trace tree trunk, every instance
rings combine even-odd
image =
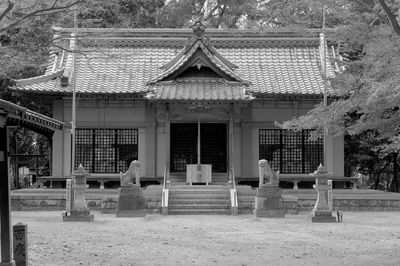
[[[374,190],[377,190],[378,188],[380,177],[381,172],[380,170],[377,174],[377,176],[375,180]]]
[[[399,192],[398,172],[398,155],[397,153],[393,153],[393,176],[391,184],[391,191],[395,192]]]
[[[395,14],[393,13],[384,0],[378,0],[378,1],[380,5],[384,11],[392,27],[392,28],[396,34],[400,36],[400,26],[398,22]]]

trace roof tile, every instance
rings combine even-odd
[[[162,82],[152,85],[150,92],[147,93],[146,98],[150,100],[252,100],[253,96],[245,91],[245,87],[243,84],[235,82],[227,82],[219,80],[208,81],[196,80],[178,80],[180,81],[168,82]]]

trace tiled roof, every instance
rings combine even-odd
[[[321,53],[319,47],[320,42],[318,36],[304,37],[287,34],[260,34],[237,31],[226,31],[210,30],[211,42],[218,52],[222,56],[238,67],[233,73],[244,80],[249,81],[248,91],[256,95],[263,94],[298,94],[302,95],[317,94],[323,94],[324,88],[321,72]],[[181,52],[191,31],[177,30],[140,30],[120,31],[125,34],[110,34],[99,37],[98,33],[92,37],[87,37],[81,44],[77,58],[76,92],[81,93],[139,93],[144,94],[153,88],[148,82],[157,78],[165,71],[161,67],[169,62]],[[58,92],[71,93],[72,78],[68,86],[62,87],[58,78],[36,82],[17,81],[17,89],[27,91]],[[71,73],[73,65],[72,57],[69,52],[66,56],[51,57],[56,61],[48,63],[54,67],[47,71],[47,75],[60,71],[65,68],[64,73]],[[330,58],[328,58],[328,72],[330,77],[334,77],[334,69],[331,64]]]
[[[161,82],[151,86],[151,91],[145,97],[150,100],[225,100],[234,101],[251,100],[253,99],[252,95],[246,92],[247,87],[242,84],[235,82],[236,83],[217,80],[212,81],[192,80],[177,80],[179,81],[165,82]]]
[[[52,134],[56,130],[60,130],[64,127],[64,123],[52,118],[46,116],[5,100],[0,99],[0,110],[6,113],[7,121],[9,125],[21,125],[25,127],[36,131],[43,134]]]
[[[39,91],[54,92],[71,92],[65,88],[60,86],[60,82],[59,77],[61,77],[62,76],[64,72],[64,68],[63,68],[56,71],[47,73],[44,75],[36,77],[18,80],[16,80],[17,86],[22,89],[32,91],[36,91],[41,92]]]
[[[230,68],[221,60],[216,56],[213,55],[205,44],[198,40],[190,49],[187,53],[183,54],[176,59],[176,63],[156,78],[150,81],[149,83],[152,84],[161,80],[170,75],[184,65],[191,57],[197,49],[201,49],[203,53],[207,56],[210,61],[222,71],[229,76],[237,81],[245,82],[241,77],[240,77]]]

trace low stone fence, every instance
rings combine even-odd
[[[11,195],[11,206],[13,211],[22,211],[43,210],[50,211],[48,210],[60,211],[65,210],[65,206],[66,202],[65,197],[65,189],[25,189],[23,190],[13,191]],[[115,212],[116,205],[118,197],[118,189],[107,189],[103,190],[95,189],[88,189],[85,196],[88,207],[92,210],[114,209],[111,213]],[[151,213],[154,212],[159,212],[161,205],[162,186],[150,186],[143,190],[145,201],[146,210]]]
[[[400,211],[400,193],[390,193],[381,191],[369,190],[337,190],[333,190],[334,195],[333,206],[334,210],[340,209],[346,211]],[[17,211],[46,210],[55,210],[60,211],[65,210],[65,189],[22,189],[24,190],[13,191],[11,195],[12,210]],[[315,205],[317,194],[313,189],[306,189],[296,190],[289,189],[283,191],[283,204],[288,213],[293,214],[303,211],[310,211]],[[105,213],[115,213],[118,194],[118,189],[88,189],[86,195],[88,207],[93,210],[100,210]],[[238,194],[239,214],[252,214],[254,209],[256,190],[252,189],[248,186],[237,186]],[[147,211],[153,213],[158,213],[161,208],[161,202],[162,186],[150,186],[143,191],[145,198],[145,202]]]
[[[333,190],[334,195],[333,204],[333,210],[354,211],[400,211],[400,193],[394,193],[372,190],[356,190],[341,189],[337,190]],[[288,189],[283,191],[283,204],[288,214],[295,214],[301,211],[311,211],[315,206],[317,195],[316,191],[312,189],[294,190]],[[239,214],[251,214],[254,208],[254,199],[257,191],[246,186],[238,186],[238,196]]]
[[[120,183],[120,174],[116,173],[110,174],[92,174],[86,178],[89,186],[93,188],[97,187],[101,189],[105,189],[105,184],[108,182]],[[65,185],[66,179],[68,179],[71,177],[59,176],[41,176],[37,178],[38,184],[40,188],[44,188],[47,182],[48,188],[60,188]],[[142,188],[148,185],[157,184],[161,184],[162,177],[141,177],[140,180]],[[93,185],[93,182],[98,183],[98,185]]]
[[[315,182],[315,177],[308,174],[279,174],[279,180],[281,189],[288,189],[293,188],[293,190],[297,190],[306,189],[312,188],[312,186]],[[333,181],[333,187],[339,189],[345,189],[356,188],[358,183],[358,177],[331,176],[329,179]],[[245,185],[249,185],[253,187],[258,187],[259,183],[259,177],[236,177],[237,184]]]
[[[380,200],[372,199],[333,199],[333,210],[354,211],[400,211],[400,200],[392,199],[378,199]],[[298,199],[298,209],[301,211],[309,211],[313,209],[317,200],[303,199]]]

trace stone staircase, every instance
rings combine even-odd
[[[172,185],[185,185],[187,184],[186,179],[186,173],[171,173],[170,176],[170,181]],[[212,185],[227,185],[228,179],[228,174],[226,173],[212,173]]]
[[[169,187],[169,203],[168,214],[174,215],[193,214],[202,214],[225,215],[229,215],[231,211],[230,208],[230,198],[229,189],[227,186],[219,185],[211,185],[207,186],[203,185],[195,185],[191,186],[185,185],[174,185]]]

